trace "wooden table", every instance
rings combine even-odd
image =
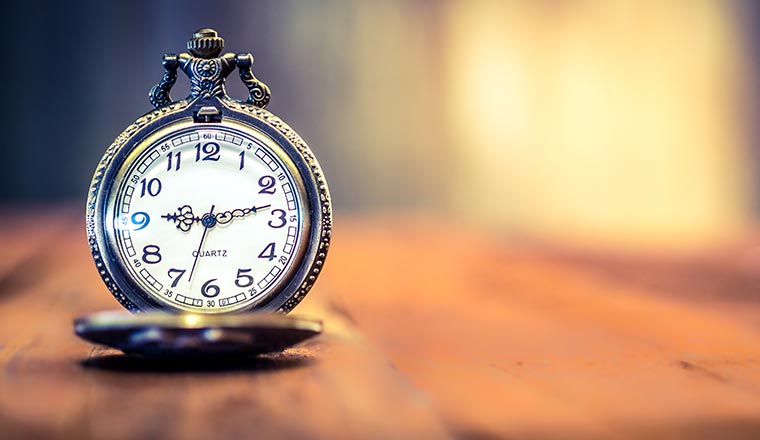
[[[333,245],[323,277],[296,313],[324,318],[326,333],[312,341],[281,354],[221,366],[149,363],[84,343],[72,335],[71,319],[80,314],[118,307],[97,276],[86,245],[81,209],[61,208],[3,209],[0,243],[0,438],[141,439],[345,438],[412,439],[441,438],[760,438],[760,250],[747,246],[691,257],[619,257],[530,246],[422,218],[337,218]]]

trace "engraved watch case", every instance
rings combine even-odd
[[[191,127],[225,127],[263,135],[272,141],[277,154],[283,157],[292,174],[296,176],[308,220],[303,226],[305,237],[298,259],[279,287],[260,300],[234,311],[266,311],[287,313],[300,303],[312,287],[323,268],[332,233],[331,199],[324,175],[313,153],[301,137],[282,120],[265,109],[270,99],[270,89],[252,74],[253,57],[246,53],[222,53],[225,41],[212,29],[200,29],[187,44],[188,53],[168,54],[163,57],[164,76],[151,90],[148,98],[155,109],[140,117],[127,127],[106,150],[95,171],[88,194],[86,210],[86,228],[89,245],[97,269],[104,283],[119,303],[132,312],[158,310],[178,313],[184,311],[158,300],[141,286],[116,253],[113,242],[109,241],[107,232],[113,234],[114,222],[109,216],[110,195],[115,177],[128,161],[133,160],[135,151],[156,133]],[[236,68],[249,93],[247,100],[241,101],[229,97],[225,89],[225,80]],[[175,101],[169,96],[180,69],[190,78],[190,92],[187,98]]]

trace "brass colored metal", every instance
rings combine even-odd
[[[126,128],[107,149],[93,176],[87,203],[87,232],[90,248],[101,278],[116,299],[129,311],[154,311],[183,312],[141,289],[113,252],[114,246],[106,237],[111,226],[107,220],[113,211],[112,184],[126,164],[136,158],[136,152],[144,148],[162,134],[197,126],[216,126],[247,133],[265,143],[280,157],[296,179],[296,190],[305,202],[307,244],[298,257],[297,268],[287,281],[269,296],[236,312],[250,311],[289,312],[306,296],[323,269],[332,234],[332,216],[331,199],[324,175],[313,153],[300,136],[278,117],[264,109],[270,98],[269,88],[254,77],[251,71],[253,59],[250,54],[220,54],[224,46],[224,40],[212,29],[200,29],[188,43],[190,53],[168,54],[162,59],[166,72],[162,81],[151,90],[150,99],[156,109],[140,117]],[[224,88],[224,81],[235,65],[239,68],[241,77],[249,89],[249,99],[245,102],[229,98]],[[181,67],[191,80],[190,96],[184,100],[172,101],[168,93],[176,79],[176,69]],[[179,230],[190,230],[196,214],[180,211],[174,213],[161,213],[177,221]],[[240,212],[221,212],[216,221],[223,223],[247,214],[242,208]]]
[[[321,333],[322,325],[320,320],[293,317],[279,314],[257,313],[214,315],[190,314],[171,314],[160,312],[133,314],[109,311],[83,316],[74,321],[75,333],[88,341],[117,348],[127,353],[155,357],[220,356],[247,356],[280,351]]]
[[[241,80],[249,91],[249,96],[246,103],[264,109],[270,100],[271,94],[269,88],[252,74],[253,56],[248,53],[226,53],[220,56],[224,46],[224,40],[212,29],[200,29],[193,34],[193,38],[186,43],[189,53],[171,54],[166,54],[163,59],[163,65],[166,71],[161,81],[150,90],[149,97],[151,104],[156,108],[161,108],[173,102],[170,96],[170,91],[176,81],[178,67],[190,78],[191,87],[190,96],[186,99],[218,97],[230,99],[226,92],[224,84],[227,77],[237,66]]]
[[[283,315],[302,301],[323,269],[331,238],[332,226],[331,200],[324,176],[314,155],[301,137],[284,122],[264,109],[271,97],[269,88],[252,74],[253,56],[246,53],[223,53],[224,41],[214,29],[199,29],[187,43],[188,53],[166,54],[162,61],[165,72],[160,82],[150,90],[149,99],[155,109],[134,121],[108,147],[93,176],[87,202],[87,236],[96,267],[107,288],[128,311],[141,313],[103,312],[77,318],[74,322],[75,333],[86,340],[120,349],[125,352],[155,357],[171,357],[221,355],[250,355],[279,351],[322,332],[321,321]],[[217,311],[199,308],[191,314],[176,304],[143,288],[115,251],[113,219],[116,205],[114,188],[127,168],[141,152],[164,137],[209,127],[242,134],[266,145],[293,177],[293,191],[304,206],[303,235],[293,256],[294,265],[267,294],[236,309]],[[187,205],[162,213],[163,218],[176,224],[177,229],[187,233],[196,223],[198,228],[228,223],[271,207],[265,201],[252,205],[202,216]],[[227,96],[225,79],[236,68],[249,93],[248,100],[240,101]],[[190,94],[185,100],[173,101],[169,94],[176,81],[178,68],[190,78]]]

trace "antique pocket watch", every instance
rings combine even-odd
[[[264,109],[270,98],[269,88],[253,75],[251,54],[222,53],[225,41],[212,29],[201,29],[187,42],[188,53],[164,55],[164,76],[148,95],[155,109],[136,120],[110,144],[95,171],[88,196],[86,222],[89,245],[99,273],[114,297],[131,312],[168,312],[197,315],[212,328],[214,316],[236,312],[288,312],[304,298],[323,268],[331,237],[331,204],[327,184],[316,158],[301,137],[280,119]],[[236,68],[250,95],[245,102],[228,97],[224,81]],[[179,68],[189,77],[191,89],[188,98],[173,102],[169,93],[176,80]],[[102,331],[103,320],[80,319],[77,332],[81,335],[97,321]]]

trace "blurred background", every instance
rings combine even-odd
[[[406,213],[467,223],[501,233],[553,242],[638,251],[694,249],[726,242],[747,232],[758,219],[760,147],[758,128],[758,32],[760,5],[749,1],[470,1],[273,1],[12,2],[4,6],[6,68],[0,69],[5,85],[0,142],[0,205],[84,201],[91,175],[105,148],[129,123],[150,109],[146,93],[162,77],[162,53],[181,51],[194,29],[213,26],[226,39],[228,51],[254,53],[254,73],[272,88],[271,109],[299,132],[317,154],[329,179],[337,213],[382,215]],[[178,100],[187,94],[187,80],[181,74],[172,96]],[[246,96],[235,75],[228,88],[236,98]]]

